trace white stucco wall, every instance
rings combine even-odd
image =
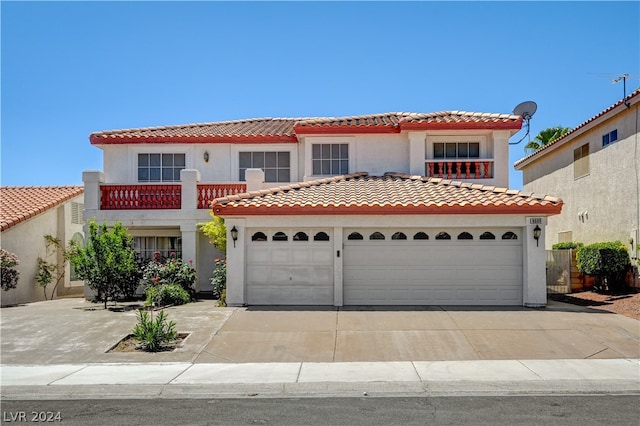
[[[15,289],[0,292],[2,306],[45,300],[45,296],[42,289],[35,280],[38,267],[38,256],[50,262],[62,262],[61,253],[47,255],[44,235],[50,235],[59,239],[66,247],[75,233],[83,233],[82,225],[71,223],[71,202],[83,203],[83,196],[79,196],[16,225],[3,232],[1,236],[1,244],[2,248],[17,255],[20,261],[18,267],[20,274],[18,285]],[[54,298],[68,293],[75,287],[80,289],[83,285],[82,281],[70,282],[70,266],[66,264],[64,280],[58,285]],[[55,285],[55,276],[54,281],[47,288],[47,298],[50,299]]]
[[[632,248],[629,239],[632,235],[637,235],[634,239],[637,243],[640,215],[640,183],[639,179],[640,161],[640,146],[638,128],[638,103],[629,110],[624,109],[617,116],[592,127],[546,155],[524,167],[524,191],[550,195],[562,198],[564,205],[562,214],[550,217],[547,230],[548,236],[546,243],[549,250],[554,243],[569,236],[565,233],[570,232],[570,240],[587,244],[598,242],[619,240]],[[578,178],[574,178],[573,150],[587,143],[589,144],[589,174]],[[602,148],[602,135],[614,130],[618,130],[618,141]]]

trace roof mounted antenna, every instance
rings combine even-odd
[[[615,84],[621,81],[623,81],[623,101],[626,107],[630,109],[630,104],[626,98],[627,97],[626,92],[626,81],[630,74],[626,73],[625,73],[616,78],[616,79],[612,80],[612,84]]]
[[[528,136],[530,136],[530,120],[536,112],[537,108],[537,104],[532,101],[526,101],[519,104],[514,108],[513,113],[515,115],[521,116],[525,120],[526,128],[526,133],[519,141],[515,142],[509,142],[509,145],[514,145],[518,144],[524,140]]]

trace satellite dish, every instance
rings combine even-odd
[[[509,141],[509,145],[514,145],[518,144],[523,141],[526,137],[530,135],[530,120],[536,112],[537,108],[537,104],[532,101],[526,101],[519,104],[514,108],[513,113],[515,115],[520,116],[525,120],[526,128],[526,134],[517,142],[513,143]]]
[[[537,108],[537,104],[532,101],[526,101],[521,103],[514,108],[513,113],[515,115],[521,116],[525,120],[530,120],[536,112]]]

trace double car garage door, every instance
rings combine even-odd
[[[247,303],[254,304],[334,305],[334,261],[342,262],[343,272],[342,292],[344,305],[520,305],[522,301],[522,244],[518,229],[385,229],[345,229],[343,239],[343,257],[335,257],[332,230],[294,229],[250,230],[247,253]]]

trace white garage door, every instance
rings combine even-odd
[[[327,229],[248,229],[246,273],[247,303],[253,305],[334,305],[333,243],[331,231]]]
[[[522,243],[519,229],[397,229],[351,229],[344,233],[344,304],[352,305],[522,305]]]

